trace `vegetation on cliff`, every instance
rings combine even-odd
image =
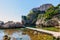
[[[58,22],[57,20],[52,20],[56,17],[59,21],[59,19],[60,19],[59,15],[60,13],[60,4],[56,5],[58,6],[54,6],[51,4],[44,4],[39,7],[35,8],[33,8],[26,17],[25,15],[26,19],[26,20],[23,18],[21,18],[25,20],[21,20],[26,24],[31,24],[27,26],[29,26],[35,24],[33,25],[46,26],[58,26],[59,23],[55,23]],[[58,16],[59,17],[56,16],[57,14]],[[49,21],[50,23],[51,24],[48,23]],[[54,25],[52,25],[53,22]],[[54,17],[54,16],[55,16],[55,17]]]
[[[60,13],[59,10],[60,12],[59,7],[60,6],[55,6],[57,7],[50,7],[46,12],[44,15],[45,18],[48,19],[52,18],[53,16]]]

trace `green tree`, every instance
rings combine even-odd
[[[53,16],[54,12],[54,7],[50,7],[46,12],[44,16],[46,19],[49,19]]]

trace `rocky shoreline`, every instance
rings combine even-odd
[[[20,28],[24,28],[24,25],[19,22],[17,22],[9,21],[5,23],[2,21],[0,21],[0,29],[11,29]]]

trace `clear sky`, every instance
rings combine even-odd
[[[60,3],[60,1],[58,0],[0,0],[0,21],[5,21],[3,22],[9,21],[13,21],[11,20],[16,21],[21,21],[21,16],[23,15],[27,15],[30,10],[35,7],[39,7],[40,5],[49,3],[54,5],[55,6]]]

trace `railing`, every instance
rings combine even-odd
[[[60,39],[60,32],[55,32],[46,30],[35,28],[27,27],[25,28],[30,29],[34,31],[45,33],[53,36],[54,39],[56,40]]]

